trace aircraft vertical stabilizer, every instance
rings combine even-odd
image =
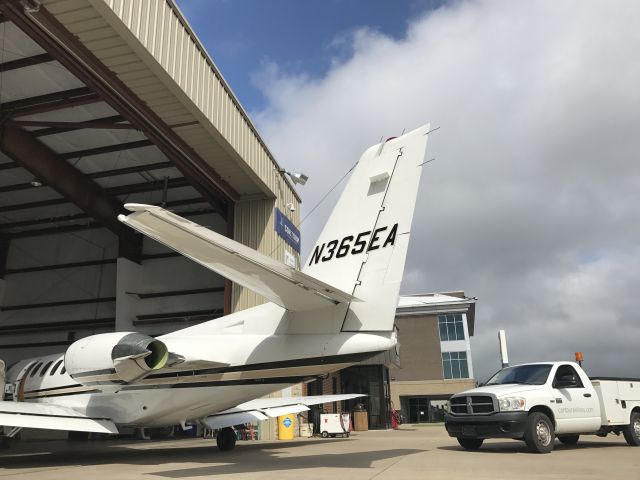
[[[342,326],[343,331],[392,331],[408,246],[412,221],[418,190],[429,129],[426,125],[404,135],[369,148],[362,156],[310,255],[303,270],[307,274],[347,292],[352,292],[352,298]]]

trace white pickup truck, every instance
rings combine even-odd
[[[577,443],[580,435],[589,434],[604,436],[610,433],[622,434],[630,446],[640,446],[640,379],[618,378],[589,378],[578,364],[569,362],[548,362],[519,365],[505,368],[497,373],[483,386],[453,395],[449,401],[448,412],[445,416],[445,426],[450,436],[455,437],[463,448],[471,450],[478,449],[486,438],[510,438],[524,440],[531,451],[538,453],[548,453],[553,449],[556,436],[564,444],[573,445]]]

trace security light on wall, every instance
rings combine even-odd
[[[308,179],[308,176],[302,173],[297,172],[295,173],[286,172],[294,183],[295,184],[305,185]]]
[[[298,172],[290,172],[283,169],[279,169],[280,174],[285,174],[289,176],[292,182],[295,184],[305,185],[308,179],[308,176],[302,173]]]

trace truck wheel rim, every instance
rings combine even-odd
[[[548,446],[551,441],[551,436],[549,427],[547,423],[541,420],[536,424],[536,431],[537,437],[540,442],[543,446]]]
[[[633,427],[635,432],[635,436],[640,437],[640,418],[637,418],[634,422]]]

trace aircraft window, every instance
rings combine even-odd
[[[60,374],[63,375],[66,373],[66,368],[63,364],[62,370],[61,368]]]
[[[37,362],[32,362],[28,364],[23,370],[25,372],[24,377],[26,377],[30,374],[33,367]]]
[[[31,372],[30,377],[34,377],[42,365],[42,363],[37,363]]]
[[[50,373],[51,376],[53,376],[62,363],[62,360],[59,360],[53,367]]]
[[[54,362],[50,361],[44,366],[40,372],[40,377],[42,377],[44,376],[46,372],[52,364]]]

